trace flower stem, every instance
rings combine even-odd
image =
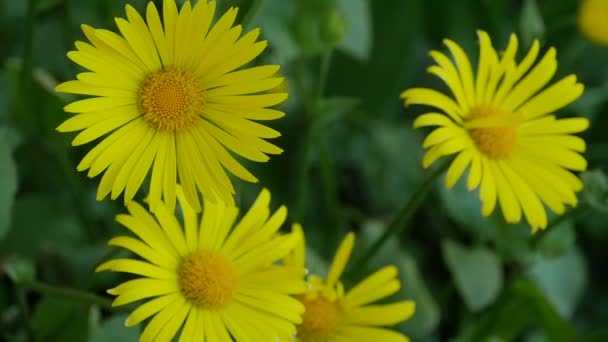
[[[18,284],[20,287],[32,290],[49,296],[62,298],[80,302],[88,303],[93,305],[97,305],[105,309],[113,309],[111,300],[94,294],[89,292],[71,288],[55,286],[36,281],[29,281]]]
[[[447,169],[450,164],[451,160],[446,160],[446,161],[426,176],[418,186],[405,204],[391,222],[382,235],[368,250],[359,261],[357,270],[361,271],[365,269],[368,264],[388,240],[390,237],[395,236],[403,232],[405,228],[409,226],[408,223],[415,212],[426,196],[430,188],[437,178]]]
[[[320,134],[321,128],[319,117],[319,113],[320,103],[323,97],[328,77],[329,69],[333,52],[331,47],[327,47],[321,57],[318,80],[312,96],[308,96],[304,88],[304,84],[302,80],[304,73],[300,70],[296,84],[300,94],[302,94],[308,121],[307,134],[305,140],[304,156],[298,177],[298,196],[296,200],[294,219],[297,221],[302,219],[305,211],[305,204],[308,191],[310,164],[311,164],[315,145],[319,146],[321,142]],[[335,183],[335,169],[331,163],[321,163],[323,178],[324,192],[335,193],[335,189],[328,189],[328,187]],[[331,208],[337,208],[337,203],[331,203],[326,204]],[[329,195],[325,199],[332,199],[336,198],[337,202],[337,196]]]

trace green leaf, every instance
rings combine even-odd
[[[85,243],[83,230],[78,219],[65,207],[63,202],[54,197],[48,196],[29,195],[18,198],[13,209],[13,228],[0,244],[0,250],[6,253],[18,253],[22,255],[34,257],[40,250],[56,251],[67,246],[72,246]]]
[[[126,327],[125,322],[128,315],[115,315],[108,319],[101,322],[99,326],[91,335],[89,342],[106,342],[110,341],[115,342],[129,342],[136,341],[139,336],[139,330],[134,327]]]
[[[576,239],[576,235],[572,221],[568,220],[553,227],[543,237],[539,244],[540,251],[545,258],[553,258],[562,256],[570,252],[575,245]]]
[[[371,12],[369,1],[365,0],[339,0],[338,5],[344,16],[346,23],[346,34],[338,48],[358,59],[366,61],[370,56],[372,44],[372,35]]]
[[[581,197],[584,201],[586,203],[594,209],[603,212],[608,212],[608,178],[602,170],[598,169],[594,169],[583,173],[580,176],[584,184],[584,189],[581,195]]]
[[[580,342],[603,342],[608,341],[608,329],[604,329],[595,332],[578,340]]]
[[[87,340],[88,336],[89,321],[90,309],[88,305],[69,301],[65,301],[50,297],[46,297],[37,306],[33,315],[32,322],[35,331],[36,341],[82,342]]]
[[[514,293],[522,298],[525,304],[522,310],[530,310],[530,305],[532,304],[536,313],[535,320],[540,323],[549,341],[574,341],[574,331],[567,321],[563,319],[552,304],[532,282],[521,280],[514,283],[513,288]]]
[[[8,231],[11,218],[11,213],[17,189],[17,172],[16,165],[11,153],[8,136],[0,131],[0,242]]]
[[[488,219],[487,229],[492,237],[496,252],[505,263],[515,263],[521,265],[528,265],[534,262],[535,252],[530,243],[532,237],[529,225],[523,222],[516,224],[512,224],[505,222],[502,213],[497,212]]]
[[[400,271],[399,277],[402,284],[401,290],[397,296],[400,299],[410,299],[414,301],[416,305],[416,310],[414,316],[409,320],[399,325],[399,330],[405,332],[412,340],[417,340],[431,334],[437,327],[440,321],[441,315],[439,307],[427,286],[424,278],[420,271],[414,258],[400,251],[396,265]]]
[[[404,332],[415,340],[430,335],[439,324],[441,314],[437,303],[428,287],[424,278],[419,269],[415,259],[401,250],[399,240],[395,237],[389,238],[381,249],[368,264],[367,269],[359,270],[356,262],[361,261],[361,257],[382,234],[386,228],[386,224],[380,221],[371,219],[362,223],[360,231],[357,235],[353,255],[347,271],[351,274],[362,275],[357,279],[347,279],[347,290],[356,284],[352,280],[360,281],[382,267],[390,265],[398,266],[401,289],[390,301],[403,300],[413,300],[416,304],[416,311],[412,318],[398,326],[399,330]]]
[[[5,272],[15,284],[26,283],[35,279],[35,267],[34,263],[31,259],[27,258],[19,257],[14,257],[5,262],[3,266]]]
[[[564,320],[535,284],[530,280],[515,278],[505,292],[498,303],[491,308],[480,320],[468,340],[480,341],[489,338],[494,338],[498,341],[509,341],[518,340],[527,329],[533,327],[541,327],[548,341],[574,341],[574,331],[568,322]]]
[[[370,188],[371,204],[376,206],[375,210],[382,212],[398,210],[409,197],[414,189],[422,180],[426,172],[421,166],[422,150],[418,148],[408,149],[406,158],[404,158],[404,146],[419,146],[421,139],[421,132],[412,130],[405,130],[400,126],[383,123],[369,127],[368,131],[363,133],[366,137],[358,137],[351,148],[354,156],[366,156],[366,162],[362,165],[363,171]],[[372,139],[366,144],[362,144],[366,139]],[[393,170],[387,174],[388,169]]]
[[[495,254],[490,250],[482,246],[476,247],[471,249],[450,240],[444,240],[442,243],[442,249],[443,257],[451,273],[455,283],[465,303],[470,310],[474,312],[479,311],[494,302],[503,285],[503,275],[501,265]]]
[[[272,53],[276,57],[279,64],[286,64],[301,54],[300,49],[296,42],[290,29],[292,12],[294,13],[295,1],[266,1],[253,21],[254,26],[260,27],[262,31],[262,36],[269,41],[269,45],[271,49]]]
[[[545,29],[545,25],[536,0],[526,0],[524,2],[520,19],[520,29],[523,46],[527,46],[535,39],[541,39],[544,37]]]
[[[570,253],[560,257],[550,259],[540,258],[535,265],[529,272],[530,276],[534,281],[543,291],[550,302],[554,305],[561,316],[565,318],[571,317],[584,292],[587,280],[587,270],[585,261],[582,255],[577,249],[573,249]]]
[[[457,223],[462,228],[477,235],[487,233],[488,229],[488,220],[481,215],[481,200],[480,202],[478,191],[468,191],[466,184],[466,177],[463,177],[456,183],[452,189],[448,189],[445,185],[445,177],[443,177],[441,182],[436,182],[439,189],[439,195],[444,207],[447,211],[447,215]]]
[[[319,102],[318,105],[317,113],[319,113],[319,120],[321,125],[325,125],[335,121],[349,114],[359,106],[360,102],[359,98],[350,97],[346,97],[337,96],[333,97],[322,98]]]

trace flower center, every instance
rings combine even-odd
[[[341,312],[341,308],[337,302],[332,302],[320,294],[314,298],[308,298],[305,294],[297,297],[305,307],[305,311],[302,318],[302,322],[297,328],[298,338],[304,342],[325,342],[334,334],[337,328]]]
[[[218,253],[207,251],[203,251],[191,255],[184,259],[179,267],[178,273],[179,277],[179,285],[184,296],[194,304],[201,307],[209,309],[215,309],[223,306],[231,301],[237,291],[238,285],[238,277],[233,264],[228,258]]]
[[[148,75],[142,83],[138,93],[139,107],[143,114],[145,119],[149,124],[158,129],[171,132],[183,129],[191,126],[202,110],[204,102],[203,91],[200,85],[191,73],[187,72],[175,67],[170,67]]]
[[[517,130],[516,123],[510,115],[494,108],[480,107],[472,110],[464,125],[467,129],[470,136],[480,151],[491,159],[506,159],[510,157],[514,151],[517,145]]]

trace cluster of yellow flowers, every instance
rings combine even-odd
[[[388,304],[371,304],[400,290],[396,267],[386,266],[346,291],[340,280],[354,245],[355,235],[348,234],[339,248],[326,278],[306,274],[305,257],[306,245],[302,228],[296,223],[290,233],[278,233],[288,215],[285,207],[270,211],[270,193],[263,189],[254,204],[240,219],[233,197],[236,191],[226,172],[250,182],[258,181],[232,154],[263,163],[283,150],[267,141],[281,134],[258,122],[281,118],[285,113],[271,108],[288,99],[279,89],[284,78],[277,76],[278,64],[239,69],[262,53],[267,45],[256,28],[242,36],[243,27],[235,24],[237,9],[231,8],[214,23],[216,1],[185,2],[179,9],[174,0],[163,0],[162,16],[151,1],[143,18],[132,6],[126,6],[126,19],[116,19],[120,34],[83,25],[82,29],[89,42],[76,42],[76,51],[68,52],[69,59],[89,70],[56,87],[59,92],[93,96],[67,105],[64,111],[75,114],[57,128],[62,132],[80,131],[72,145],[81,145],[101,138],[76,167],[92,177],[102,174],[97,199],[122,197],[129,214],[119,215],[116,220],[135,235],[112,238],[110,245],[122,247],[140,257],[109,260],[96,269],[126,272],[140,276],[107,291],[116,296],[115,306],[146,300],[127,317],[127,327],[151,318],[141,336],[140,341],[170,341],[179,334],[179,341],[408,341],[403,334],[384,328],[408,319],[415,312],[414,302],[404,301]],[[455,155],[447,172],[446,184],[450,188],[468,168],[468,189],[479,189],[483,216],[489,216],[498,204],[507,222],[519,222],[523,215],[534,230],[548,226],[545,206],[562,215],[567,205],[575,206],[582,183],[573,172],[586,169],[585,141],[575,135],[589,127],[585,118],[557,119],[552,113],[580,97],[584,89],[573,74],[546,88],[557,69],[556,52],[551,47],[538,62],[540,43],[536,40],[521,62],[517,62],[518,39],[513,35],[503,53],[498,55],[485,31],[479,31],[480,53],[476,74],[463,50],[451,40],[444,41],[453,59],[435,50],[430,53],[436,63],[427,70],[444,81],[452,96],[427,88],[411,88],[402,93],[405,103],[433,106],[438,110],[417,117],[414,127],[437,126],[422,143],[427,150],[422,166],[427,167],[443,156]],[[132,200],[149,175],[146,208]]]

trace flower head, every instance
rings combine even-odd
[[[512,223],[520,222],[523,214],[534,231],[547,226],[547,217],[544,204],[557,214],[565,213],[565,205],[575,206],[577,202],[576,194],[583,186],[581,180],[570,171],[584,171],[588,165],[582,154],[586,148],[585,140],[572,134],[586,130],[590,122],[582,117],[558,119],[552,114],[580,97],[583,92],[583,85],[578,83],[575,75],[569,75],[550,86],[546,86],[557,70],[556,51],[551,47],[535,65],[540,49],[540,43],[536,40],[519,64],[515,59],[518,48],[518,38],[512,34],[506,50],[499,56],[486,33],[479,30],[480,52],[477,72],[474,76],[469,59],[459,45],[447,39],[443,41],[453,56],[454,62],[438,51],[431,51],[430,56],[437,62],[427,70],[442,79],[451,91],[452,97],[432,89],[413,88],[401,93],[406,105],[419,104],[435,107],[438,111],[421,115],[414,121],[414,127],[437,126],[424,140],[423,147],[428,149],[423,161],[423,167],[428,167],[442,156],[456,155],[447,172],[446,185],[451,188],[468,168],[468,190],[479,188],[483,216],[491,215],[498,203],[506,220]]]
[[[304,268],[296,265],[283,266],[275,263],[291,252],[298,240],[296,234],[278,235],[278,230],[286,218],[286,207],[280,207],[272,216],[269,209],[270,193],[264,189],[249,211],[236,223],[238,208],[206,202],[200,225],[198,216],[178,188],[178,197],[184,224],[184,228],[164,203],[159,204],[154,217],[134,201],[127,204],[129,214],[118,215],[117,221],[129,229],[136,237],[122,236],[112,239],[109,244],[127,249],[143,259],[114,259],[101,264],[96,271],[109,270],[134,274],[140,276],[107,291],[117,297],[113,304],[117,306],[147,299],[127,317],[126,326],[133,326],[153,316],[140,337],[140,341],[170,341],[181,330],[179,341],[191,341],[205,339],[211,341],[230,341],[232,336],[237,341],[273,341],[280,336],[295,335],[295,325],[302,322],[303,305],[291,296],[305,291]]]
[[[101,139],[88,153],[76,168],[80,171],[88,170],[88,177],[94,177],[103,173],[97,196],[100,200],[110,194],[113,200],[124,192],[125,204],[133,198],[150,172],[149,199],[152,208],[163,199],[170,209],[175,207],[177,181],[182,184],[185,195],[195,210],[200,211],[199,191],[207,200],[233,203],[234,187],[226,171],[252,183],[258,180],[232,156],[231,152],[246,159],[261,162],[269,160],[268,154],[280,154],[282,150],[263,139],[278,137],[281,133],[253,121],[279,119],[284,112],[268,108],[285,101],[287,94],[275,91],[283,81],[283,77],[273,77],[279,69],[279,65],[268,65],[236,70],[256,57],[266,48],[266,41],[256,41],[261,33],[258,28],[240,37],[243,27],[234,25],[237,9],[232,7],[213,25],[216,3],[200,0],[194,6],[187,0],[179,11],[174,0],[164,0],[162,20],[153,2],[149,2],[144,20],[132,6],[126,5],[127,19],[116,18],[120,34],[83,25],[82,29],[90,43],[76,42],[76,50],[68,53],[69,58],[89,71],[77,74],[77,79],[60,84],[56,89],[60,92],[94,96],[68,104],[64,111],[76,114],[56,128],[61,132],[82,131],[73,139],[72,145],[80,145]]]
[[[369,276],[351,289],[346,291],[340,281],[340,277],[349,259],[354,245],[355,237],[354,233],[349,233],[338,248],[326,279],[313,274],[308,277],[308,291],[298,297],[305,307],[303,321],[297,327],[297,333],[296,340],[303,342],[326,342],[349,341],[357,342],[378,341],[395,342],[410,341],[407,337],[397,332],[382,327],[408,320],[415,312],[415,303],[411,301],[401,301],[389,304],[371,304],[397,292],[400,288],[400,282],[397,278],[397,268],[393,266],[388,266],[381,269]],[[294,250],[286,260],[286,265],[305,266],[305,250],[306,246],[303,232],[300,226],[295,224],[292,232],[297,236],[299,241]]]
[[[608,0],[581,0],[578,16],[578,26],[583,35],[591,41],[599,45],[608,46]]]

